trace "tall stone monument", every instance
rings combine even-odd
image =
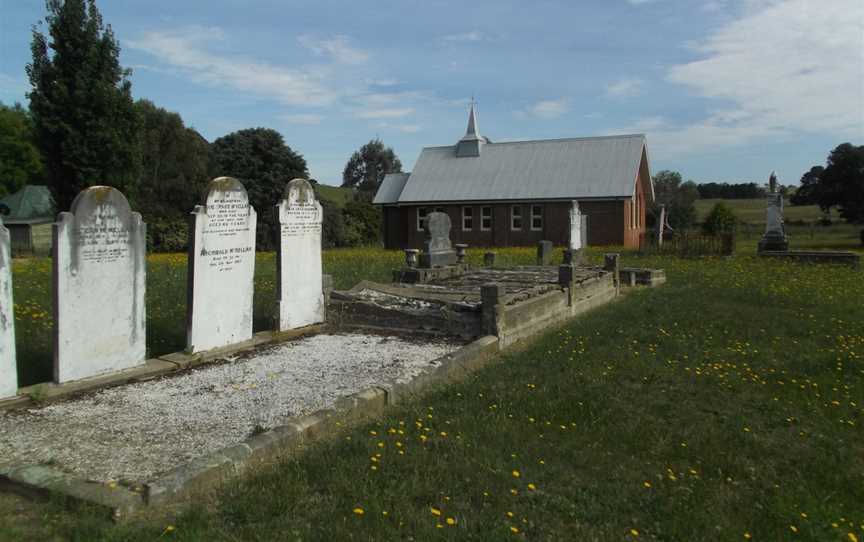
[[[81,191],[73,202],[69,212],[61,212],[53,228],[54,321],[54,379],[60,383],[143,365],[146,356],[145,315],[146,227],[139,213],[132,212],[124,195],[116,188],[97,186]]]
[[[276,207],[280,228],[280,245],[277,254],[278,282],[278,329],[283,331],[323,322],[325,315],[321,250],[323,213],[321,205],[316,199],[313,188],[306,179],[295,179],[286,184],[282,199]]]
[[[0,218],[0,400],[17,394],[17,385],[16,352],[14,328],[14,311],[11,268],[11,241],[10,234]]]
[[[253,298],[257,215],[242,184],[236,178],[220,177],[211,181],[206,197],[205,205],[197,205],[191,214],[187,294],[187,352],[194,353],[221,347],[251,339],[253,331]]]
[[[447,213],[433,212],[428,214],[424,222],[425,239],[422,251],[419,258],[419,264],[421,268],[429,268],[454,265],[458,257],[452,247],[450,237],[451,221]]]
[[[769,180],[769,192],[767,199],[766,231],[762,238],[758,244],[758,252],[773,251],[788,251],[789,244],[785,234],[783,215],[783,196],[777,190],[777,180],[776,173],[772,171]]]
[[[570,227],[569,236],[569,244],[568,248],[573,251],[580,250],[584,247],[584,238],[586,227],[587,216],[582,215],[579,206],[578,201],[573,201],[569,214],[569,223]]]

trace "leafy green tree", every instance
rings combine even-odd
[[[364,246],[380,244],[382,219],[382,213],[380,209],[362,198],[355,198],[355,200],[347,202],[343,211],[345,227],[345,246]]]
[[[724,202],[718,202],[713,207],[705,219],[702,226],[703,232],[710,235],[717,235],[727,233],[733,233],[737,225],[737,218],[734,214],[731,208],[727,206]]]
[[[138,141],[139,121],[131,95],[130,71],[122,68],[119,63],[120,49],[110,25],[105,28],[94,0],[46,0],[48,13],[45,19],[49,36],[45,36],[34,26],[31,46],[32,62],[26,67],[32,89],[28,94],[37,145],[42,152],[46,165],[47,181],[53,192],[59,209],[67,209],[79,191],[91,185],[109,185],[118,188],[134,199],[140,161]]]
[[[699,196],[697,185],[692,181],[683,182],[680,173],[668,170],[662,170],[653,176],[655,200],[649,208],[649,215],[655,225],[660,215],[660,205],[666,205],[667,221],[669,226],[678,231],[683,231],[692,226],[696,218],[695,201]]]
[[[33,142],[33,131],[32,122],[28,114],[18,103],[9,108],[0,102],[0,197],[10,193],[14,193],[26,184],[37,184],[42,182],[44,174],[44,166],[41,155]]]
[[[827,211],[832,207],[837,207],[841,216],[849,222],[854,223],[864,223],[864,146],[854,146],[849,143],[843,143],[832,150],[827,159],[826,167],[819,181],[816,193],[817,202],[823,210]]]
[[[142,122],[140,139],[142,162],[139,190],[139,208],[149,221],[152,217],[165,217],[185,220],[188,214],[198,202],[210,179],[215,176],[211,162],[210,145],[198,132],[185,126],[179,114],[158,107],[148,100],[138,100],[135,105]]]
[[[350,187],[355,188],[364,193],[374,195],[387,173],[402,173],[402,164],[391,147],[385,147],[381,139],[373,139],[352,154],[343,171],[343,187]]]
[[[214,141],[211,147],[216,175],[235,177],[243,183],[249,195],[250,201],[258,213],[257,244],[260,249],[269,249],[275,246],[277,220],[273,209],[281,197],[286,183],[294,178],[304,178],[308,176],[307,165],[305,159],[286,145],[282,136],[277,131],[266,128],[252,128],[231,133]]]
[[[823,175],[826,169],[822,166],[815,166],[803,175],[800,181],[800,186],[795,192],[791,198],[792,205],[813,205],[818,203],[817,198],[817,192]]]

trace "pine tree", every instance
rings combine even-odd
[[[116,187],[134,200],[140,165],[139,120],[131,95],[130,71],[122,68],[119,63],[120,49],[110,26],[105,27],[94,0],[47,0],[47,18],[48,36],[43,35],[34,25],[31,49],[33,61],[26,69],[33,90],[28,94],[35,131],[35,139],[45,159],[47,180],[60,210],[67,210],[77,193],[88,186],[105,185]]]

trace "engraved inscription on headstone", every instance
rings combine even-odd
[[[13,300],[11,266],[11,240],[9,231],[3,225],[2,218],[0,218],[0,399],[16,395],[17,389],[16,349],[15,345]]]
[[[245,188],[237,179],[221,177],[211,181],[204,205],[198,205],[191,214],[188,267],[187,304],[187,352],[200,352],[248,340],[252,338],[255,247],[257,216],[249,201]]]
[[[420,256],[420,267],[425,268],[452,265],[456,262],[457,256],[452,247],[450,239],[451,222],[449,216],[442,212],[433,212],[428,214],[424,222],[425,239],[424,244],[424,249]]]
[[[278,266],[279,330],[283,331],[322,322],[325,317],[321,252],[321,243],[323,211],[315,196],[312,186],[305,179],[295,179],[286,184],[282,199],[276,207],[280,226],[280,244],[277,262]]]
[[[60,213],[54,227],[53,263],[54,287],[54,378],[60,383],[138,366],[144,363],[146,351],[145,322],[145,271],[146,227],[139,213],[132,212],[124,195],[115,188],[98,186],[83,190],[75,199],[69,212]]]

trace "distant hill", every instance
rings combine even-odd
[[[697,216],[697,222],[702,222],[713,206],[722,200],[733,212],[741,222],[753,224],[761,224],[765,222],[766,214],[766,200],[761,198],[754,199],[700,199],[695,201]],[[790,205],[787,199],[784,203],[784,219],[788,222],[797,221],[814,222],[824,215],[817,205],[797,206]],[[836,213],[830,215],[834,221],[838,218]]]
[[[317,187],[317,193],[319,198],[327,200],[341,209],[351,199],[353,192],[352,188],[347,188],[331,186],[330,185],[318,184]]]

